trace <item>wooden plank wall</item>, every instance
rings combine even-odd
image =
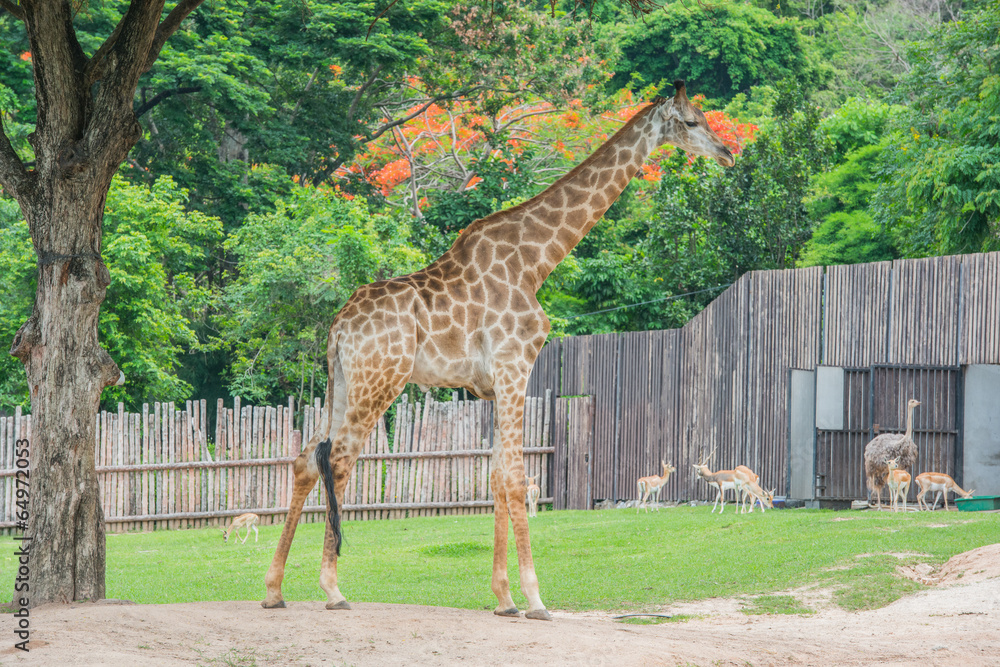
[[[887,336],[890,288],[891,262],[872,263],[846,266],[831,266],[826,268],[824,293],[825,299],[823,341],[823,356],[825,365],[844,367],[867,367],[879,360],[887,359]]]
[[[694,464],[711,455],[710,467],[714,470],[729,469],[745,462],[747,410],[746,395],[748,351],[750,343],[747,310],[752,280],[751,275],[745,275],[692,320],[687,327],[683,364],[685,369],[684,380],[689,386],[683,389],[682,416],[686,422],[683,431],[687,441],[682,441],[676,454],[678,473],[685,482],[686,498],[708,498],[708,486],[696,476]]]
[[[959,322],[959,364],[1000,364],[1000,253],[962,255],[961,288],[962,304]]]
[[[758,471],[764,485],[787,492],[787,395],[790,368],[811,370],[821,363],[849,368],[864,368],[879,364],[942,365],[1000,362],[1000,252],[869,264],[755,272],[743,276],[680,330],[563,338],[547,361],[560,357],[561,371],[545,370],[546,377],[562,377],[546,386],[558,396],[593,395],[594,404],[593,499],[636,499],[635,478],[658,472],[661,457],[678,467],[662,496],[675,499],[708,498],[707,486],[696,478],[692,464],[714,450],[711,468],[730,468],[743,462]]]
[[[172,403],[144,405],[142,413],[126,413],[122,404],[116,413],[100,412],[95,447],[97,471],[108,532],[221,525],[244,511],[256,511],[264,524],[284,521],[293,482],[291,463],[320,424],[322,407],[319,401],[302,409],[302,429],[296,429],[293,406],[246,406],[236,399],[232,408],[219,404],[215,429],[208,429],[205,401],[188,401],[182,409]],[[344,515],[348,521],[442,514],[491,513],[492,507],[489,478],[492,435],[492,402],[472,400],[437,401],[428,393],[421,402],[410,403],[405,395],[399,399],[391,432],[382,418],[366,442],[346,489]],[[550,396],[526,399],[524,433],[526,475],[538,477],[542,503],[551,502],[552,488],[550,476],[552,400]],[[30,417],[14,416],[0,419],[0,530],[13,527],[15,474],[14,437],[30,437]],[[324,521],[325,495],[318,483],[306,499],[302,522]]]
[[[875,363],[935,365],[957,365],[959,353],[958,337],[960,304],[961,256],[950,256],[915,260],[893,261],[890,295],[889,334],[888,354],[884,360],[877,359]]]
[[[746,399],[748,420],[745,446],[737,448],[738,457],[760,475],[762,484],[769,488],[780,487],[783,491],[787,482],[789,369],[811,369],[820,363],[820,333],[822,298],[822,266],[795,270],[756,272],[752,274],[748,309],[751,321]]]

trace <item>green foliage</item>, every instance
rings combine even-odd
[[[0,19],[0,42],[9,46],[4,53],[0,53],[0,119],[4,132],[21,159],[31,159],[33,152],[28,141],[28,136],[33,130],[32,120],[34,115],[35,101],[31,93],[33,89],[32,68],[30,59],[21,57],[27,50],[27,42],[23,36],[12,34],[5,22]]]
[[[221,296],[219,313],[214,320],[219,333],[213,342],[233,355],[228,385],[231,392],[257,402],[280,401],[292,394],[308,401],[325,387],[325,349],[327,332],[335,314],[358,285],[418,270],[426,263],[426,257],[408,245],[408,225],[388,216],[370,217],[363,203],[349,201],[324,189],[296,188],[289,197],[278,201],[274,212],[249,214],[244,225],[226,240],[225,249],[237,257],[236,269],[229,277]]]
[[[506,201],[523,198],[532,194],[533,185],[531,178],[522,165],[531,160],[531,153],[527,152],[515,157],[501,137],[496,143],[504,147],[497,155],[492,155],[483,160],[475,161],[469,165],[470,171],[482,180],[476,183],[475,187],[459,191],[445,191],[433,198],[430,205],[423,212],[423,221],[437,233],[423,234],[419,241],[431,256],[440,255],[453,243],[459,232],[472,222],[503,208]]]
[[[6,353],[10,346],[17,331],[31,314],[37,277],[35,255],[27,225],[15,201],[0,197],[0,264],[3,268],[4,281],[0,281],[0,413],[9,414],[16,405],[27,409],[30,403],[24,368],[20,361]]]
[[[179,354],[197,343],[191,323],[206,308],[210,298],[204,282],[204,271],[209,261],[207,249],[221,238],[220,220],[184,210],[186,193],[168,177],[159,178],[151,188],[131,185],[116,176],[108,195],[104,220],[105,230],[102,254],[111,276],[99,322],[99,339],[126,376],[125,386],[107,388],[102,397],[103,406],[113,409],[118,401],[124,401],[128,409],[137,409],[144,401],[185,399],[190,395],[191,387],[176,376]],[[14,334],[31,313],[35,290],[36,260],[27,226],[14,202],[0,199],[0,261],[5,267],[4,295],[0,302],[0,334],[8,347]],[[14,358],[5,355],[0,364],[0,406],[29,405],[23,367]]]
[[[802,98],[799,90],[790,81],[778,86],[779,93],[774,106],[775,119],[745,149],[734,166],[723,173],[713,190],[707,216],[712,221],[707,240],[717,252],[721,275],[728,276],[730,281],[751,270],[789,268],[793,266],[803,245],[811,236],[812,224],[804,204],[811,176],[826,169],[831,148],[828,140],[819,129],[819,109]]]
[[[747,4],[732,2],[703,4],[674,1],[641,22],[635,22],[626,29],[622,45],[623,59],[617,66],[612,85],[615,90],[628,84],[635,72],[646,83],[671,82],[678,77],[686,79],[690,90],[703,94],[711,100],[729,100],[738,92],[747,91],[752,87],[791,77],[807,87],[815,87],[820,76],[819,70],[810,62],[795,20],[778,18],[769,11]]]
[[[105,389],[102,399],[106,407],[112,407],[120,400],[125,401],[128,409],[136,409],[145,401],[181,400],[190,396],[191,387],[177,377],[178,354],[198,344],[191,323],[205,312],[211,298],[203,277],[211,261],[209,249],[222,238],[221,220],[193,211],[184,211],[186,194],[170,177],[161,177],[149,188],[129,184],[116,177],[108,196],[104,218],[105,230],[103,256],[111,275],[111,281],[100,316],[100,340],[126,376],[125,386]]]
[[[904,107],[860,98],[850,98],[831,114],[822,120],[821,125],[823,131],[834,145],[835,152],[832,158],[835,163],[842,161],[848,153],[862,147],[878,144],[889,130],[893,119],[903,114]]]
[[[879,167],[883,146],[866,146],[849,153],[845,162],[832,170],[814,177],[810,197],[805,200],[810,217],[818,223],[811,238],[804,247],[798,266],[848,264],[889,260],[897,257],[891,238],[887,231],[875,223],[868,211],[870,197],[878,186],[876,173]]]
[[[910,55],[914,65],[897,94],[909,100],[909,111],[885,152],[883,185],[875,201],[875,218],[898,236],[901,249],[909,256],[1000,250],[1000,105],[1000,47],[996,38],[1000,30],[1000,3],[995,0],[980,11],[967,14],[962,21],[945,24],[934,33],[933,38],[914,46]]]
[[[484,5],[428,0],[375,5],[364,0],[249,3],[222,0],[203,4],[183,24],[141,82],[133,103],[145,132],[126,163],[108,199],[104,254],[114,277],[101,320],[101,339],[125,371],[129,385],[105,393],[107,403],[221,394],[223,373],[231,390],[254,400],[306,399],[322,391],[326,330],[343,301],[358,284],[414,270],[445,250],[467,223],[527,197],[574,161],[558,148],[567,138],[547,124],[520,144],[531,149],[516,157],[505,147],[508,134],[527,124],[504,117],[512,105],[547,100],[576,112],[610,109],[619,86],[652,87],[681,78],[726,114],[761,126],[730,170],[676,152],[657,186],[636,180],[571,254],[552,273],[537,295],[559,335],[679,327],[746,270],[1000,249],[1000,95],[997,0],[944,6],[887,1],[671,3],[639,22],[613,0],[593,4],[593,23],[572,2],[548,3]],[[402,154],[388,154],[389,125],[436,99],[437,122],[470,111],[448,148],[462,144],[461,130],[487,134],[483,149],[415,152],[412,199],[385,201],[372,174],[341,169],[365,151],[376,170]],[[27,162],[34,158],[28,139],[36,113],[32,63],[22,23],[0,10],[0,120],[16,152]],[[0,300],[0,349],[4,349],[33,306],[35,258],[17,206],[0,197],[0,261],[7,277]],[[76,6],[73,22],[83,51],[92,55],[119,22],[126,0]],[[13,357],[0,358],[0,410],[27,403],[22,369]],[[335,182],[353,203],[302,185]],[[425,196],[422,220],[384,212],[400,205],[409,211]],[[583,136],[573,143],[594,148],[599,138]],[[467,190],[470,171],[483,180]]]

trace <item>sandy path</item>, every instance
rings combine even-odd
[[[738,611],[737,601],[713,600],[670,607],[667,612],[701,615],[695,620],[655,625],[629,625],[614,621],[611,614],[554,612],[554,623],[494,617],[490,612],[419,606],[357,603],[350,612],[327,612],[319,602],[292,603],[286,610],[264,610],[255,602],[226,602],[161,605],[51,605],[32,610],[31,652],[26,654],[13,648],[13,617],[0,616],[0,665],[387,665],[756,665],[954,665],[964,667],[1000,665],[1000,552],[1000,544],[957,556],[940,570],[942,584],[877,610],[851,613],[828,607],[810,616],[747,616]],[[958,562],[969,576],[956,579],[959,568]]]

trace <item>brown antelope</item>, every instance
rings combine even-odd
[[[724,490],[734,489],[738,505],[743,486],[748,482],[749,478],[745,472],[732,470],[722,470],[712,473],[707,465],[712,456],[711,454],[708,458],[694,466],[698,476],[710,485],[717,487],[717,495],[713,505],[712,514],[721,499],[720,515],[725,509]]]
[[[540,489],[535,481],[537,476],[533,476],[531,477],[526,477],[527,484],[526,497],[529,509],[528,516],[531,517],[537,516],[537,505],[540,494]]]
[[[252,528],[255,535],[255,544],[258,540],[259,535],[257,525],[260,519],[259,515],[252,513],[245,513],[234,518],[228,529],[220,529],[224,534],[224,541],[228,542],[229,535],[235,530],[236,535],[234,542],[240,539],[240,528],[246,528],[246,534],[242,539],[241,544],[246,542]]]
[[[907,511],[907,497],[911,481],[911,477],[909,473],[899,468],[898,459],[894,458],[887,461],[886,465],[889,472],[886,481],[891,497],[891,505],[892,511],[898,511],[898,499],[902,496],[903,506],[903,511]]]
[[[748,479],[742,488],[743,496],[743,505],[740,510],[743,514],[746,510],[746,503],[749,498],[751,500],[749,512],[752,513],[755,509],[757,504],[760,504],[762,513],[768,508],[773,509],[773,496],[777,489],[765,490],[754,480]],[[744,472],[737,467],[736,472]]]
[[[948,510],[947,495],[950,490],[966,499],[974,495],[974,490],[964,491],[948,474],[933,472],[925,472],[917,476],[915,480],[918,487],[917,497],[918,507],[927,510],[936,509],[938,498],[944,497],[944,509]],[[925,496],[928,491],[936,493],[933,507],[928,507],[925,500]]]
[[[654,475],[643,477],[637,480],[638,491],[641,499],[639,505],[637,505],[637,514],[640,506],[645,507],[648,513],[647,499],[651,495],[653,495],[655,506],[658,512],[659,495],[661,490],[666,484],[671,473],[675,472],[675,467],[661,460],[662,470],[662,474],[658,476]]]
[[[759,501],[763,513],[765,506],[773,509],[773,498],[776,488],[768,492],[763,490],[759,485],[759,476],[751,469],[744,465],[739,465],[734,470],[745,474],[749,483],[743,487],[742,499],[743,505],[740,513],[744,513],[747,499],[752,498],[753,502],[751,503],[750,512],[752,513]]]

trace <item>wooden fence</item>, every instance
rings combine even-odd
[[[592,499],[636,499],[636,478],[658,472],[661,457],[678,468],[661,495],[666,499],[710,498],[706,484],[696,478],[692,464],[714,450],[713,469],[748,464],[761,475],[763,485],[787,492],[789,432],[788,398],[790,369],[812,370],[821,364],[852,368],[885,365],[957,366],[1000,363],[1000,252],[855,265],[754,272],[744,275],[682,329],[573,337],[550,341],[541,352],[529,384],[528,395],[591,396],[594,439],[586,482],[569,481],[576,489],[589,485]],[[557,460],[558,469],[575,469]]]
[[[241,406],[238,398],[231,409],[219,402],[215,428],[209,431],[205,401],[188,401],[182,410],[169,403],[144,404],[142,413],[127,413],[121,404],[117,413],[101,412],[97,421],[96,464],[107,530],[115,532],[225,524],[231,517],[247,511],[259,513],[263,523],[283,522],[291,495],[293,477],[290,465],[319,422],[321,403],[303,408],[300,430],[294,428],[297,418],[291,401],[288,406]],[[404,394],[396,404],[391,430],[382,418],[366,443],[346,490],[344,516],[348,521],[442,514],[466,514],[492,511],[489,476],[492,435],[492,402],[470,400],[435,401],[428,393],[422,401],[410,402]],[[551,400],[532,398],[525,405],[525,463],[527,475],[538,475],[542,503],[552,502],[549,481]],[[30,417],[17,414],[0,422],[0,530],[14,526],[14,440],[30,436]],[[307,497],[303,521],[324,521],[325,499],[319,483]]]

